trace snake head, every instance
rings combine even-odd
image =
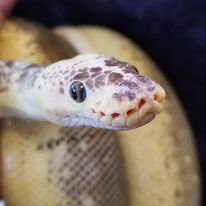
[[[161,86],[149,78],[141,75],[135,67],[125,62],[120,61],[113,57],[100,54],[83,54],[68,60],[64,60],[53,64],[47,67],[37,81],[36,86],[38,101],[40,107],[45,114],[46,119],[56,124],[63,126],[76,126],[85,125],[104,128],[121,130],[135,128],[141,126],[150,121],[162,110],[162,102],[165,97],[165,93]]]

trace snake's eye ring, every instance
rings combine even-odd
[[[83,83],[79,82],[80,81],[76,81],[72,83],[70,87],[70,95],[74,101],[78,102],[79,103],[83,102],[86,98],[86,90]]]

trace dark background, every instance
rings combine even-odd
[[[90,0],[86,1],[76,0],[19,0],[13,12],[13,16],[18,16],[38,22],[48,26],[53,26],[61,24],[96,24],[106,26],[117,30],[131,38],[143,48],[156,62],[171,82],[180,98],[187,113],[195,133],[196,141],[200,158],[203,181],[203,204],[206,205],[206,123],[205,118],[206,96],[205,92],[206,88],[206,0],[111,0]]]

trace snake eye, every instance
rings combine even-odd
[[[70,87],[70,95],[73,99],[75,101],[79,103],[83,102],[85,100],[86,96],[86,90],[83,83],[76,81],[72,83]]]

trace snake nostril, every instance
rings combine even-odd
[[[111,115],[113,119],[119,117],[121,115],[118,113],[112,113]]]
[[[146,100],[142,98],[139,102],[138,105],[139,110],[146,102]]]
[[[163,101],[162,100],[162,99],[161,95],[157,94],[154,95],[154,100],[158,101],[159,102]]]

